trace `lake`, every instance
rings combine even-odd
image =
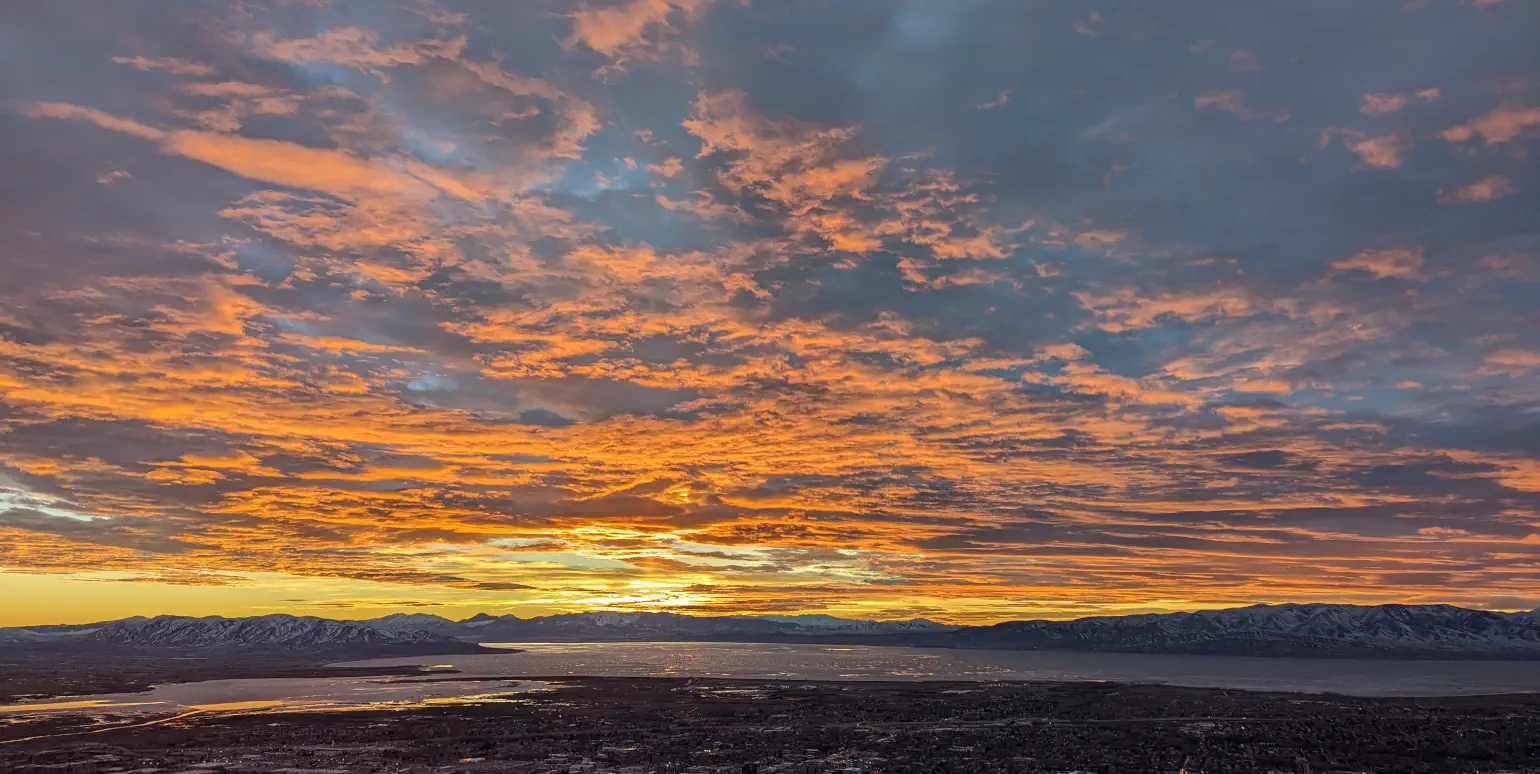
[[[184,711],[239,712],[278,710],[402,709],[448,703],[488,702],[506,695],[544,688],[544,683],[502,680],[454,681],[423,677],[312,677],[303,678],[269,678],[227,679],[159,685],[143,693],[121,693],[71,697],[0,706],[0,715],[46,712],[125,714],[159,714]]]
[[[639,643],[483,643],[490,647],[517,648],[524,652],[386,659],[354,662],[347,666],[450,664],[464,676],[685,676],[807,680],[1026,680],[1152,682],[1183,686],[1270,691],[1329,692],[1367,696],[1440,696],[1540,691],[1540,662],[1450,661],[1385,661],[945,649],[847,645],[643,642]]]
[[[409,707],[498,700],[499,696],[544,688],[547,683],[519,678],[574,676],[705,677],[793,680],[1005,680],[1138,682],[1262,691],[1329,692],[1365,696],[1448,696],[1540,691],[1540,662],[1335,660],[907,648],[851,645],[644,642],[636,643],[524,643],[489,645],[509,650],[499,653],[382,659],[347,663],[351,667],[415,665],[459,670],[453,677],[485,679],[448,681],[431,677],[254,678],[160,685],[145,693],[109,694],[0,706],[0,715],[43,712],[123,714],[211,711],[323,710]]]

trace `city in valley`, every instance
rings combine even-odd
[[[474,772],[661,774],[789,774],[1049,772],[1491,772],[1540,771],[1540,696],[1524,695],[1446,699],[1365,699],[1326,695],[1278,694],[1126,684],[755,681],[693,678],[548,678],[534,688],[447,706],[312,712],[215,708],[152,718],[62,716],[0,725],[0,770],[12,774],[314,774]]]

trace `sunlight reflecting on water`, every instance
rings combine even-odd
[[[424,706],[495,701],[504,695],[544,689],[548,684],[529,681],[483,680],[405,679],[397,677],[351,678],[251,678],[167,684],[142,693],[107,694],[0,706],[0,713],[15,714],[77,712],[123,714],[166,713],[190,710],[213,712],[306,711],[380,709],[405,709]]]
[[[1380,661],[1337,659],[1307,659],[911,648],[850,645],[653,642],[620,643],[528,643],[486,644],[519,652],[362,661],[348,666],[395,666],[450,661],[463,677],[619,676],[724,677],[806,680],[1012,680],[1137,682],[1264,691],[1329,692],[1368,696],[1448,696],[1540,691],[1540,662],[1454,661]]]

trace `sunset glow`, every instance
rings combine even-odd
[[[11,3],[0,20],[0,599],[0,626],[150,615],[300,612],[347,618],[402,612],[536,614],[601,609],[726,613],[815,613],[973,623],[1268,602],[1441,602],[1516,610],[1540,602],[1540,3],[1509,0],[1340,3],[664,0],[529,2],[305,0],[91,2]]]

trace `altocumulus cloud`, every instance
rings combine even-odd
[[[202,4],[91,1],[0,10],[0,273],[0,570],[22,576],[265,590],[328,589],[326,606],[497,607],[535,613],[586,608],[923,614],[963,621],[1258,600],[1423,601],[1510,605],[1540,600],[1540,237],[1534,217],[1540,185],[1540,5],[1516,2],[1234,4],[1211,0],[1059,6],[976,0],[952,3],[597,0],[490,5],[465,1]]]

